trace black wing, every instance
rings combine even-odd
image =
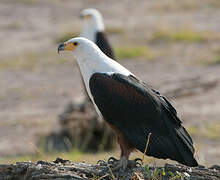
[[[96,35],[96,42],[95,42],[97,46],[101,49],[102,52],[106,54],[106,55],[112,59],[116,60],[115,59],[115,55],[114,54],[113,49],[110,44],[104,32],[97,32]]]
[[[190,136],[182,125],[173,106],[168,101],[165,97],[161,96],[157,91],[150,89],[147,85],[142,83],[133,76],[128,77],[120,74],[115,74],[109,75],[101,73],[96,73],[91,76],[90,83],[89,82],[91,93],[97,106],[105,119],[110,123],[119,129],[126,139],[136,148],[142,152],[144,152],[147,138],[149,133],[152,133],[147,151],[147,155],[165,159],[168,158],[189,166],[196,166],[198,165],[193,156],[194,152],[193,143]]]

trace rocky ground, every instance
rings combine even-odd
[[[114,166],[105,162],[99,163],[95,165],[84,163],[78,163],[65,160],[58,158],[54,162],[39,161],[35,163],[29,162],[19,162],[15,164],[7,165],[0,165],[0,178],[3,180],[24,179],[27,180],[44,179],[63,180],[87,180],[85,179],[96,180],[98,179],[103,180],[116,180],[120,179],[131,180],[142,180],[146,179],[161,180],[169,180],[173,179],[178,180],[216,180],[220,179],[220,167],[215,165],[209,168],[206,168],[202,166],[194,168],[178,165],[165,164],[164,167],[155,167],[144,166],[140,165],[134,168],[126,168],[126,170],[119,169],[121,170],[114,169]]]
[[[63,110],[64,106],[71,101],[80,101],[84,98],[77,66],[71,56],[67,54],[57,55],[56,50],[58,42],[72,35],[78,34],[82,26],[82,22],[78,18],[79,13],[83,8],[95,7],[103,13],[109,37],[116,50],[122,51],[123,47],[144,48],[148,49],[148,55],[122,56],[118,58],[121,63],[144,81],[150,84],[163,94],[174,85],[180,85],[182,90],[187,87],[181,85],[187,82],[193,86],[196,79],[213,83],[205,90],[199,90],[195,93],[178,97],[171,97],[171,101],[176,108],[180,117],[193,136],[196,149],[196,157],[200,164],[211,165],[220,163],[220,106],[219,99],[220,85],[219,81],[220,63],[220,27],[219,23],[220,11],[220,4],[218,0],[190,0],[179,2],[175,0],[143,1],[124,0],[120,1],[113,0],[109,1],[87,0],[66,1],[38,0],[0,0],[0,26],[1,30],[0,37],[0,117],[0,159],[6,156],[36,152],[35,144],[40,137],[59,128],[57,117]]]

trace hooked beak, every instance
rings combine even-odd
[[[61,43],[58,47],[58,53],[61,51],[72,51],[72,53],[79,44],[78,42],[72,42],[66,41],[68,42]]]
[[[61,43],[58,47],[58,55],[60,51],[64,51],[65,49],[65,43]]]

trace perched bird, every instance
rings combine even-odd
[[[82,37],[84,37],[94,42],[101,50],[103,52],[109,57],[113,59],[115,59],[115,55],[114,54],[113,49],[110,44],[105,33],[105,29],[102,16],[100,12],[98,10],[94,9],[85,9],[81,11],[80,16],[84,21],[85,22],[84,27],[80,35]]]
[[[120,159],[117,163],[117,167],[125,169],[132,161],[128,160],[130,153],[136,149],[144,153],[147,139],[149,133],[152,133],[149,142],[146,154],[158,158],[166,159],[168,158],[177,161],[182,164],[193,167],[198,165],[197,161],[193,158],[194,150],[193,143],[191,137],[183,126],[177,115],[177,112],[167,99],[158,92],[152,89],[146,84],[141,81],[127,69],[115,61],[109,58],[91,41],[81,37],[77,37],[69,40],[59,45],[58,52],[66,50],[71,52],[76,59],[83,77],[87,92],[93,103],[98,114],[105,119],[105,120],[115,132],[121,149],[121,155]]]

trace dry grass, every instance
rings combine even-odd
[[[204,137],[206,137],[210,139],[219,139],[220,137],[220,123],[211,123],[213,124],[208,124],[205,128],[201,133]]]
[[[220,40],[220,34],[219,32],[209,31],[196,31],[190,28],[193,25],[189,24],[185,24],[184,26],[188,26],[188,28],[187,29],[183,27],[175,28],[177,27],[172,27],[169,25],[164,24],[158,26],[152,36],[152,37],[150,41],[153,42],[157,42],[184,43],[198,43],[215,42],[219,40]]]
[[[194,136],[198,135],[199,130],[198,127],[192,126],[186,128],[187,130],[190,134],[190,135]]]
[[[205,125],[203,127],[199,127],[195,126],[187,127],[187,129],[191,135],[196,136],[200,136],[202,138],[206,138],[216,140],[214,139],[219,139],[220,137],[220,123],[216,123],[212,122],[214,123],[203,124]]]
[[[210,51],[208,52],[203,51],[205,52],[202,56],[202,58],[195,60],[194,64],[195,62],[195,64],[206,65],[216,65],[220,64],[220,50],[218,46],[217,48],[211,49],[207,49]]]
[[[130,59],[137,58],[152,59],[154,58],[154,54],[152,50],[146,46],[143,46],[140,45],[136,46],[122,46],[115,48],[116,56],[117,58],[122,59]]]
[[[131,180],[144,180],[144,175],[140,172],[134,172],[134,173],[131,178]]]
[[[149,133],[148,136],[146,143],[145,149],[143,155],[142,160],[142,164],[143,166],[144,158],[145,156],[147,151],[150,139],[152,133]]]
[[[210,58],[199,60],[196,61],[196,63],[206,65],[215,65],[220,64],[220,57],[218,54],[216,57]]]
[[[21,28],[22,26],[20,23],[16,22],[8,24],[7,25],[3,27],[5,29],[11,31],[15,31]]]
[[[153,35],[152,41],[155,42],[159,41],[174,42],[194,43],[199,43],[204,42],[208,40],[208,36],[206,34],[197,32],[194,32],[190,30],[181,30],[177,31],[171,30],[157,30]]]

